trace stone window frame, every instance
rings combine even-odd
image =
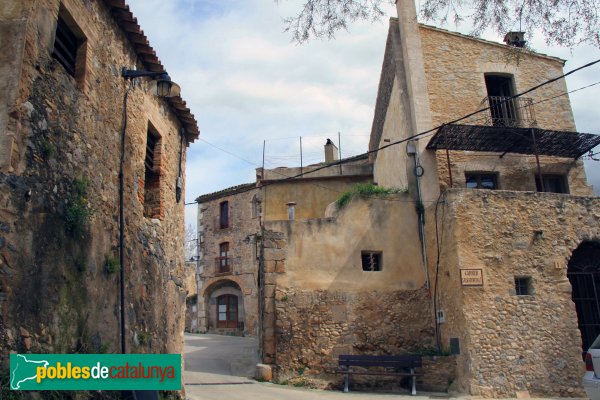
[[[514,288],[516,296],[533,296],[533,281],[531,276],[514,276]]]
[[[361,250],[361,264],[363,272],[378,272],[382,271],[383,267],[383,252],[378,250]]]
[[[148,120],[144,157],[144,175],[143,180],[140,180],[140,188],[143,194],[139,196],[144,208],[143,214],[147,218],[156,218],[160,220],[164,219],[164,202],[162,190],[162,186],[164,174],[163,167],[164,161],[162,155],[162,136],[151,122]],[[150,137],[154,137],[154,148],[150,150],[148,143]],[[151,164],[147,159],[149,155],[152,157]]]
[[[261,213],[260,206],[260,200],[259,200],[257,195],[252,196],[251,205],[251,218],[255,219],[256,218],[260,217]]]
[[[465,187],[468,189],[475,189],[496,190],[500,190],[500,177],[498,172],[492,171],[465,171],[464,176],[465,174]],[[493,177],[494,188],[486,188],[481,186],[481,179],[484,177]],[[470,177],[475,177],[476,179],[477,187],[470,188],[467,186]]]
[[[67,74],[74,78],[78,87],[83,88],[87,67],[88,38],[68,10],[61,4],[59,10],[54,31],[54,35],[52,43],[51,56],[60,64]],[[74,37],[76,41],[76,48],[74,54],[70,54],[68,58],[73,58],[73,65],[70,65],[69,60],[65,59],[63,52],[69,52],[69,49],[60,46],[61,41],[60,36],[64,38],[69,35]],[[64,49],[57,51],[57,44]]]

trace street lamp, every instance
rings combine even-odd
[[[125,315],[125,296],[124,233],[124,172],[125,142],[127,123],[127,100],[131,85],[125,92],[123,102],[123,116],[121,138],[121,147],[119,177],[119,252],[120,274],[120,322],[121,344],[121,353],[126,354]],[[180,86],[172,81],[169,76],[165,71],[159,72],[139,70],[130,70],[123,66],[121,73],[122,77],[126,80],[132,80],[138,78],[146,77],[152,79],[149,85],[151,93],[159,97],[172,97],[179,96],[180,92]]]

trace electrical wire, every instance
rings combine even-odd
[[[432,128],[396,141],[387,144],[378,148],[369,150],[356,156],[350,157],[327,164],[299,174],[287,177],[281,180],[265,182],[258,186],[239,191],[238,193],[244,193],[251,190],[257,190],[283,181],[290,180],[314,173],[324,169],[338,166],[352,162],[371,154],[375,154],[387,148],[401,144],[409,141],[426,137],[432,135],[438,130],[446,125],[455,124],[476,115],[491,109],[491,107],[485,107],[467,114],[463,116],[436,126]],[[543,82],[515,95],[507,97],[495,105],[497,106],[523,96],[551,83],[555,82],[583,69],[588,68],[600,62],[600,59],[590,62],[561,75]],[[239,158],[251,164],[255,164],[232,153],[213,145],[215,147],[229,154]]]

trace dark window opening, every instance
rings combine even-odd
[[[362,267],[363,271],[381,271],[382,265],[381,261],[382,252],[366,251],[362,251],[361,254]]]
[[[144,183],[144,216],[152,218],[162,218],[161,202],[160,181],[160,137],[153,128],[149,125],[147,133],[146,149],[144,161],[145,168]]]
[[[543,191],[539,176],[540,175],[535,175],[536,188],[538,192],[563,193],[568,193],[568,189],[566,177],[563,175],[542,175],[542,178],[544,186]]]
[[[515,293],[519,296],[532,295],[532,290],[531,277],[515,277]]]
[[[227,294],[217,297],[217,328],[238,328],[238,298],[234,295]]]
[[[216,260],[216,267],[217,273],[227,273],[231,272],[231,267],[229,255],[229,242],[224,242],[219,245],[219,256]]]
[[[497,178],[497,174],[489,173],[465,173],[466,183],[466,187],[470,189],[498,189]]]
[[[485,75],[485,82],[488,95],[488,100],[493,126],[513,126],[517,125],[518,117],[518,108],[516,99],[507,100],[514,95],[513,88],[512,77],[499,75]]]
[[[77,73],[78,58],[81,45],[85,42],[85,37],[81,31],[76,25],[72,17],[62,8],[58,17],[52,56],[62,65],[69,74],[75,77]],[[80,60],[84,63],[86,60]],[[83,54],[79,58],[83,58]]]
[[[224,229],[229,227],[229,208],[228,201],[223,201],[225,202],[220,203],[220,224],[219,224],[221,229]]]

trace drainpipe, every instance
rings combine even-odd
[[[415,140],[408,142],[406,150],[408,155],[413,156],[414,164],[414,171],[416,179],[417,196],[416,201],[416,209],[418,216],[418,231],[421,244],[422,259],[424,264],[426,283],[426,288],[430,289],[430,282],[428,270],[428,263],[426,251],[425,225],[424,210],[424,206],[422,201],[422,197],[420,183],[420,179],[424,172],[423,167],[420,165],[419,160],[418,153]]]

